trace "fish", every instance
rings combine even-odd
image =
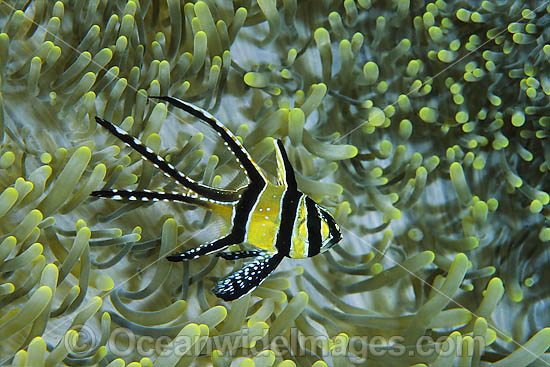
[[[185,251],[167,256],[167,261],[185,261],[212,254],[227,260],[250,259],[241,269],[219,280],[212,290],[215,295],[225,301],[233,301],[253,291],[277,268],[284,258],[302,259],[315,256],[326,251],[341,241],[342,237],[340,228],[331,214],[311,198],[299,190],[293,168],[281,139],[274,139],[277,167],[277,182],[271,183],[237,137],[208,111],[178,98],[167,96],[150,96],[149,98],[159,100],[184,111],[206,123],[217,133],[234,156],[247,177],[247,184],[239,189],[232,190],[210,187],[194,180],[179,171],[170,163],[121,128],[99,117],[95,118],[97,123],[140,154],[142,158],[149,161],[166,175],[184,187],[183,192],[157,192],[148,190],[136,191],[116,189],[93,191],[91,196],[128,201],[167,201],[180,202],[204,208],[220,216],[227,223],[228,232],[213,241]],[[247,244],[246,249],[238,251],[225,251],[230,245]]]

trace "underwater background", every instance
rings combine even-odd
[[[550,3],[546,1],[295,0],[189,1],[176,0],[82,1],[0,1],[0,366],[351,366],[550,366],[549,292],[550,261]],[[164,256],[213,240],[226,229],[208,212],[177,203],[127,203],[89,197],[98,189],[178,190],[178,186],[95,123],[95,115],[119,125],[194,179],[212,186],[238,188],[245,178],[215,133],[189,116],[146,97],[169,94],[209,110],[240,138],[271,179],[276,174],[273,138],[283,138],[301,190],[332,212],[343,231],[343,241],[327,253],[303,260],[287,259],[258,289],[237,301],[225,303],[210,293],[214,282],[243,264],[209,256],[183,263],[169,263]]]

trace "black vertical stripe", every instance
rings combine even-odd
[[[231,236],[234,236],[235,243],[239,243],[244,241],[246,237],[247,226],[249,219],[249,215],[253,209],[257,201],[260,200],[260,196],[265,185],[261,185],[251,183],[243,193],[239,202],[237,203],[231,229]]]
[[[102,126],[119,139],[128,145],[152,163],[158,166],[158,168],[167,174],[179,183],[200,195],[213,200],[224,202],[230,202],[238,200],[238,194],[233,191],[224,190],[212,188],[198,183],[190,179],[185,175],[176,170],[163,159],[155,154],[147,150],[147,148],[135,138],[123,132],[119,128],[115,127],[112,123],[96,116],[96,122]]]
[[[186,259],[190,259],[209,254],[213,252],[221,250],[231,245],[244,242],[246,235],[246,230],[250,212],[251,212],[256,202],[259,198],[263,188],[265,185],[250,184],[243,193],[235,208],[235,214],[233,218],[232,225],[230,232],[227,236],[220,238],[212,243],[206,244],[179,254],[174,255],[167,257],[168,260],[173,261],[181,261]]]
[[[308,240],[308,252],[307,256],[310,257],[314,256],[320,253],[322,243],[321,228],[321,220],[319,212],[314,201],[308,197],[306,197],[307,218]]]
[[[206,116],[203,111],[199,108],[190,104],[175,98],[166,96],[152,96],[149,98],[156,98],[167,102],[185,111],[208,124],[217,132],[228,145],[231,150],[239,160],[246,171],[248,176],[252,182],[260,183],[265,181],[262,175],[251,161],[246,153],[235,141],[233,137],[231,137],[225,129],[216,123],[216,120],[212,117]]]
[[[300,200],[303,195],[301,192],[287,188],[284,193],[283,196],[281,212],[281,220],[275,246],[278,252],[286,256],[290,255],[290,250],[292,238],[297,211]]]
[[[277,139],[276,141],[277,147],[278,147],[282,157],[285,171],[285,178],[287,186],[292,190],[297,190],[297,183],[295,178],[295,174],[292,166],[288,158],[284,145],[281,140]]]

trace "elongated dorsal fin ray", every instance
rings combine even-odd
[[[223,202],[232,202],[239,199],[239,195],[236,191],[228,190],[218,189],[198,183],[179,171],[170,163],[166,161],[155,153],[136,138],[128,134],[123,130],[117,126],[106,120],[96,117],[95,121],[106,129],[112,134],[136,151],[143,157],[166,174],[188,189],[200,195],[213,200]]]
[[[287,187],[291,190],[297,190],[297,184],[295,176],[294,170],[289,160],[283,143],[280,139],[276,139],[275,144],[278,172],[278,181]]]
[[[223,124],[207,111],[201,108],[176,98],[165,96],[150,96],[149,98],[159,99],[168,103],[187,112],[211,126],[221,137],[235,156],[245,171],[251,183],[264,185],[267,183],[267,179],[259,167],[255,162],[239,140],[235,137],[231,131],[226,128]]]

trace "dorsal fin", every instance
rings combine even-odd
[[[284,185],[291,190],[297,190],[297,182],[296,182],[294,170],[288,158],[284,145],[280,139],[276,139],[275,144],[277,161],[278,173],[278,179],[280,183]]]
[[[96,122],[102,126],[119,139],[125,143],[141,155],[141,157],[151,162],[156,167],[188,189],[200,195],[216,201],[227,202],[233,202],[238,200],[240,196],[238,192],[214,188],[204,185],[193,180],[186,175],[178,171],[172,164],[156,154],[136,138],[130,135],[119,127],[104,119],[95,116]]]
[[[235,156],[245,171],[251,183],[254,184],[263,186],[267,184],[267,180],[260,168],[255,162],[239,140],[218,120],[210,113],[201,108],[176,98],[167,96],[150,96],[149,98],[159,99],[185,111],[198,118],[212,127],[221,137]]]

